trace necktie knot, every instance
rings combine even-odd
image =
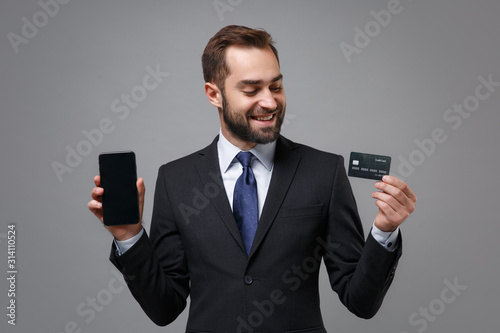
[[[249,152],[239,152],[236,157],[238,160],[243,166],[244,167],[250,167],[250,163],[253,155]]]

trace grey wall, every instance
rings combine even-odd
[[[356,318],[344,309],[328,285],[324,272],[321,277],[322,309],[327,329],[331,332],[498,332],[498,289],[499,253],[496,243],[500,228],[498,221],[500,86],[482,87],[481,79],[500,82],[499,56],[500,46],[500,3],[496,0],[456,0],[424,1],[396,0],[346,1],[281,1],[219,0],[227,11],[218,13],[212,0],[164,1],[63,1],[46,9],[47,15],[35,0],[4,0],[0,6],[0,154],[1,158],[0,291],[0,331],[5,332],[183,332],[186,320],[185,312],[167,329],[154,326],[120,283],[108,258],[111,237],[87,209],[93,176],[98,173],[97,156],[102,151],[130,149],[137,153],[139,173],[147,185],[145,220],[149,229],[156,172],[160,165],[206,146],[219,131],[217,112],[204,97],[200,57],[207,40],[226,24],[240,24],[268,29],[278,43],[288,105],[284,134],[293,140],[347,156],[352,150],[393,156],[392,171],[406,180],[418,195],[417,212],[403,224],[404,253],[393,284],[377,317],[368,321]],[[15,223],[17,233],[16,328],[8,324],[7,227]],[[377,210],[372,198],[373,181],[351,179],[367,234]],[[154,89],[146,91],[141,87],[149,69],[165,72]],[[372,13],[389,8],[392,12],[390,22],[377,23]],[[120,95],[133,93],[140,102],[126,109]],[[100,127],[108,133],[95,136],[92,144],[83,133]],[[81,151],[67,162],[67,148]],[[59,179],[53,165],[65,166]],[[363,38],[356,29],[366,30],[371,36]],[[453,292],[447,284],[463,286]],[[341,48],[352,51],[347,58]],[[455,111],[464,104],[462,115]]]

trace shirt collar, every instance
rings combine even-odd
[[[225,173],[229,167],[233,162],[236,156],[241,150],[228,141],[220,130],[219,135],[219,139],[217,144],[219,161],[221,170]],[[274,156],[276,145],[276,140],[272,142],[267,144],[256,144],[250,151],[265,168],[269,171],[271,171],[273,164]]]

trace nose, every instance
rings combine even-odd
[[[275,110],[277,107],[277,103],[275,99],[272,91],[268,89],[263,89],[261,97],[259,101],[259,106],[263,109],[269,111]]]

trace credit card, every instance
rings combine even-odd
[[[378,180],[381,180],[384,175],[388,175],[390,170],[391,158],[390,156],[378,155],[363,153],[355,152],[351,152],[350,156],[350,160],[348,170],[348,176],[355,177]]]

